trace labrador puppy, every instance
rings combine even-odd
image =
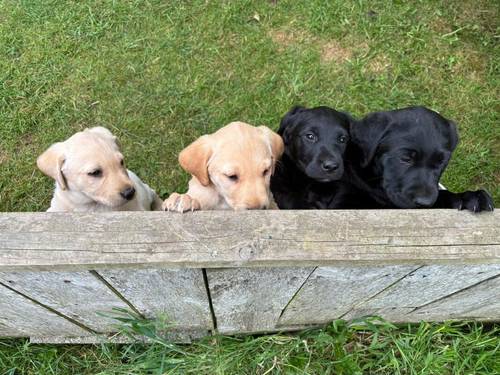
[[[485,190],[469,191],[457,193],[439,189],[439,180],[447,165],[458,142],[458,136],[455,124],[437,113],[424,107],[410,107],[397,110],[371,113],[359,122],[353,122],[350,128],[351,141],[347,155],[349,162],[346,174],[349,182],[352,186],[351,191],[357,190],[361,199],[371,198],[370,207],[377,206],[384,208],[446,208],[465,209],[476,212],[493,210],[493,202],[491,197]]]
[[[163,204],[163,210],[181,212],[199,210],[224,209],[232,209],[236,210],[277,208],[270,190],[270,180],[277,160],[281,157],[284,147],[283,142],[280,136],[265,126],[255,127],[242,122],[233,122],[212,134],[202,136],[182,151],[179,156],[179,160],[181,167],[192,175],[187,193],[183,194],[173,193]]]
[[[65,141],[54,144],[37,158],[37,166],[45,174],[55,180],[55,191],[48,212],[65,211],[139,211],[160,210],[162,202],[153,190],[145,184],[132,172],[125,168],[123,156],[120,152],[116,139],[108,129],[101,127],[94,127],[75,134]]]
[[[349,140],[349,132],[350,124],[355,120],[349,115],[324,106],[309,109],[298,106],[293,108],[282,118],[278,133],[282,136],[285,146],[284,155],[277,165],[275,174],[271,177],[271,190],[279,208],[290,209],[300,209],[323,208],[331,204],[331,199],[335,194],[337,199],[340,199],[341,190],[338,183],[331,183],[342,178],[344,171],[344,156]]]

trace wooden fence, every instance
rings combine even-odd
[[[136,213],[0,213],[0,337],[30,337],[33,342],[95,342],[114,334],[116,321],[99,313],[109,313],[112,308],[129,309],[147,318],[164,314],[176,324],[175,335],[180,341],[216,332],[228,334],[293,330],[325,323],[338,318],[349,319],[375,314],[393,322],[439,321],[449,319],[500,320],[500,213],[474,214],[452,210],[366,210],[362,211],[249,211],[245,212],[213,211],[179,214],[156,212]]]

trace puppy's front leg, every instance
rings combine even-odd
[[[213,185],[205,186],[201,184],[197,178],[193,176],[189,183],[189,188],[186,194],[182,194],[174,193],[170,195],[170,197],[164,201],[162,206],[165,211],[171,211],[183,213],[183,212],[199,210],[209,210],[215,208],[219,204],[220,196]]]
[[[162,208],[166,211],[171,211],[178,212],[182,213],[188,211],[200,210],[201,207],[199,202],[188,194],[184,194],[172,193],[163,203]]]

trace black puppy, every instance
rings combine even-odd
[[[350,129],[351,141],[347,156],[349,162],[347,166],[346,176],[349,181],[364,197],[368,196],[372,198],[372,203],[382,208],[417,208],[421,207],[465,209],[476,212],[493,210],[493,201],[487,192],[483,190],[454,193],[438,188],[439,180],[446,167],[457,144],[458,138],[455,124],[433,111],[424,107],[410,107],[403,109],[372,113],[357,123],[352,123]],[[348,202],[347,206],[356,207],[355,202]]]
[[[297,106],[291,109],[282,119],[278,133],[282,136],[285,146],[285,152],[277,166],[271,180],[271,189],[276,202],[280,208],[292,209],[324,208],[331,203],[332,193],[337,190],[337,185],[331,182],[340,179],[344,172],[344,165],[343,158],[349,138],[348,130],[353,119],[346,113],[339,112],[327,107],[320,107],[309,109]]]

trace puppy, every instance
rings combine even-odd
[[[348,179],[352,186],[351,191],[358,189],[360,199],[371,199],[369,208],[376,206],[384,208],[450,208],[465,209],[475,212],[493,210],[493,202],[491,197],[486,191],[482,190],[453,193],[446,190],[439,190],[438,184],[441,176],[445,169],[458,142],[458,136],[455,124],[433,111],[424,107],[410,107],[397,110],[372,113],[357,123],[352,123],[350,130],[351,141],[347,155],[349,162],[347,170]]]
[[[137,211],[160,210],[162,202],[153,190],[145,184],[132,172],[125,169],[123,156],[120,152],[116,139],[108,129],[101,127],[94,127],[75,134],[65,141],[54,144],[37,158],[37,166],[42,172],[56,181],[54,194],[48,212],[63,211]]]
[[[188,190],[186,194],[173,193],[163,204],[164,210],[181,212],[197,210],[224,209],[232,209],[236,210],[277,208],[270,191],[270,178],[273,172],[276,161],[281,157],[284,147],[281,137],[265,126],[255,127],[242,122],[233,122],[212,134],[202,136],[182,151],[179,156],[179,162],[183,169],[192,174]]]
[[[349,131],[350,125],[354,120],[349,115],[324,106],[309,109],[299,106],[291,109],[282,119],[278,133],[283,137],[285,148],[284,154],[277,166],[275,174],[271,177],[271,190],[279,208],[294,209],[324,208],[331,204],[332,196],[341,197],[334,193],[340,193],[339,183],[331,183],[340,179],[344,172],[344,164],[343,160],[349,138]]]

